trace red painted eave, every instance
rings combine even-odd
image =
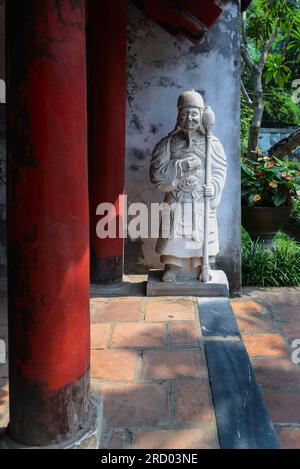
[[[176,36],[183,36],[195,43],[199,42],[203,37],[206,32],[222,14],[222,8],[217,5],[214,0],[135,0],[135,3],[144,10],[147,15],[159,24],[170,33]]]
[[[215,4],[214,0],[175,0],[171,2],[176,6],[189,14],[197,21],[203,25],[208,28],[217,20],[222,13],[223,10]]]

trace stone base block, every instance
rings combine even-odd
[[[229,287],[226,275],[222,270],[210,270],[211,278],[209,282],[205,283],[198,280],[180,280],[172,283],[162,281],[163,270],[150,270],[147,285],[147,296],[185,296],[208,297],[229,297]]]
[[[60,443],[44,446],[33,446],[31,447],[20,444],[12,440],[6,430],[0,436],[0,449],[99,449],[100,447],[102,429],[103,415],[103,403],[99,396],[91,398],[89,418],[85,428],[80,432],[71,440],[65,441]]]

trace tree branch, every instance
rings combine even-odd
[[[244,44],[241,44],[241,54],[243,59],[249,70],[252,74],[255,74],[257,67],[252,61]]]
[[[268,56],[270,50],[280,30],[279,24],[277,23],[275,30],[271,36],[266,42],[264,45],[262,54],[259,61],[258,65],[258,69],[262,72],[264,68],[266,60]]]
[[[253,102],[250,97],[246,89],[242,80],[241,81],[241,89],[244,97],[249,107],[253,107]]]
[[[275,156],[282,159],[283,158],[287,155],[291,153],[294,149],[300,146],[300,127],[299,127],[287,137],[281,140],[271,147],[268,151],[269,156]]]

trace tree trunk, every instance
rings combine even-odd
[[[257,153],[259,134],[260,131],[264,108],[263,103],[263,97],[262,76],[261,72],[257,71],[254,76],[254,85],[253,104],[254,114],[253,119],[251,123],[249,135],[248,146],[248,157],[253,159]]]
[[[268,151],[269,156],[275,156],[282,159],[300,145],[300,128],[298,128],[291,134],[287,137],[281,140],[271,147]]]

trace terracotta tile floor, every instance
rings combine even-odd
[[[101,390],[104,401],[105,430],[103,437],[103,446],[107,448],[151,448],[155,449],[170,448],[219,448],[215,420],[211,397],[206,364],[200,329],[196,299],[192,298],[150,298],[125,296],[121,298],[98,297],[94,294],[95,298],[91,299],[92,334],[91,371],[93,392]]]
[[[104,401],[105,424],[102,445],[107,448],[217,448],[218,444],[214,412],[212,404],[196,302],[195,298],[144,298],[141,279],[137,278],[134,282],[127,282],[126,290],[112,287],[108,297],[105,289],[95,286],[91,287],[91,327],[92,339],[91,362],[92,389],[94,393],[101,391]],[[293,341],[300,338],[300,288],[282,288],[278,289],[245,289],[241,298],[232,300],[232,305],[260,386],[283,448],[300,448],[300,365],[292,362],[292,352],[300,360],[300,355],[292,345]],[[0,427],[5,427],[8,419],[7,365],[0,365]],[[6,340],[7,330],[5,295],[0,293],[0,337]]]
[[[190,449],[219,447],[214,413],[211,397],[203,345],[201,339],[197,304],[195,298],[179,298],[150,299],[143,296],[143,283],[132,280],[119,291],[117,287],[103,288],[92,285],[91,290],[91,363],[92,393],[100,392],[104,400],[104,414],[105,420],[102,444],[104,448],[140,448],[169,449],[181,448]],[[7,366],[0,366],[0,428],[6,426],[8,421],[8,407]],[[3,293],[2,309],[0,307],[0,338],[6,338],[7,327],[5,297]]]
[[[249,355],[252,361],[256,378],[262,390],[267,407],[276,429],[282,448],[300,448],[300,292],[300,288],[275,288],[271,289],[245,288],[241,298],[232,300],[232,305]],[[292,359],[293,352],[298,363],[294,363]],[[293,347],[293,340],[299,340]],[[299,351],[297,354],[296,346]]]

